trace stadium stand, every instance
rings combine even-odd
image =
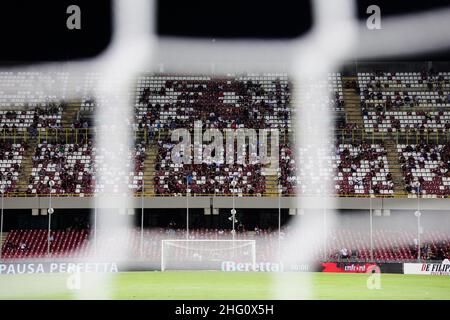
[[[334,229],[329,235],[325,252],[323,247],[315,247],[315,257],[318,261],[322,260],[339,261],[370,261],[370,246],[367,231],[344,229]],[[417,260],[417,247],[414,242],[415,235],[409,231],[382,229],[374,231],[374,260],[382,262],[413,261]],[[8,259],[35,258],[48,256],[47,240],[48,230],[12,230],[3,244],[3,258]],[[50,237],[51,241],[50,252],[51,257],[69,257],[74,258],[88,255],[93,248],[89,243],[93,241],[89,236],[89,229],[71,229],[65,230],[52,230]],[[278,255],[279,241],[278,232],[256,227],[254,230],[244,230],[236,233],[235,239],[254,239],[258,241],[259,247],[257,254],[258,261],[269,261]],[[144,233],[143,253],[145,258],[155,261],[159,261],[161,254],[161,239],[186,239],[186,229],[162,228],[152,230],[146,229]],[[447,231],[435,229],[426,231],[423,236],[421,257],[426,260],[442,260],[450,255],[450,239]],[[231,230],[227,229],[213,228],[215,229],[191,229],[189,235],[190,240],[208,239],[212,240],[231,239]],[[140,230],[133,230],[125,238],[130,252],[137,257],[140,253]],[[185,259],[186,250],[180,248],[173,252],[175,259]],[[289,230],[283,229],[281,236],[282,242],[289,238]],[[112,249],[113,243],[106,243],[106,248]]]
[[[35,230],[14,230],[8,233],[8,235],[3,245],[3,258],[8,259],[35,258],[47,256],[48,244],[48,231],[43,229]],[[50,252],[52,253],[52,257],[65,257],[68,255],[75,257],[82,255],[82,249],[87,247],[88,230],[52,230],[50,236],[51,243],[50,248]]]
[[[248,77],[216,79],[200,76],[146,76],[139,79],[138,83],[136,101],[136,127],[140,129],[146,126],[153,132],[165,128],[193,128],[194,120],[202,120],[206,127],[227,128],[237,128],[242,127],[258,129],[263,128],[274,128],[285,129],[290,128],[290,110],[289,103],[290,95],[287,77],[280,74],[275,76]]]
[[[371,131],[393,132],[418,129],[431,131],[446,130],[450,129],[450,114],[447,110],[450,105],[450,76],[448,72],[439,73],[415,72],[408,72],[404,73],[358,73],[358,78],[360,89],[361,106],[363,113],[366,130]]]
[[[23,156],[27,145],[18,144],[14,144],[7,141],[0,141],[0,185],[1,191],[5,194],[14,190],[16,186],[21,171],[21,167]]]
[[[230,165],[224,164],[208,163],[207,159],[201,164],[181,164],[173,163],[171,155],[174,143],[165,141],[158,141],[159,151],[157,158],[155,169],[155,193],[159,195],[164,194],[185,194],[187,189],[194,194],[219,194],[254,195],[261,195],[265,190],[265,178],[262,174],[262,165],[258,164],[249,164],[245,165],[235,164]]]
[[[403,132],[407,130],[434,131],[441,131],[450,129],[450,112],[440,111],[432,111],[428,112],[424,111],[409,111],[405,112],[393,111],[375,111],[377,112],[369,111],[364,114],[364,122],[367,131],[384,132],[394,132],[399,131]]]
[[[36,135],[38,130],[48,128],[57,128],[61,127],[61,115],[62,111],[60,106],[53,104],[46,108],[42,108],[38,107],[31,110],[4,110],[0,111],[0,123],[1,129],[7,130],[26,131],[32,134]]]
[[[0,72],[0,87],[4,89],[0,93],[0,107],[5,108],[11,107],[15,108],[26,107],[46,107],[57,101],[65,100],[70,75],[65,72],[11,72],[3,72]]]
[[[393,184],[385,151],[382,145],[364,143],[359,145],[343,144],[337,144],[335,150],[335,155],[330,159],[321,158],[325,161],[332,162],[332,167],[336,170],[334,175],[335,189],[336,193],[341,195],[350,194],[393,194]],[[294,194],[296,189],[300,188],[299,192],[304,193],[306,188],[302,181],[302,177],[310,172],[307,168],[318,165],[312,161],[308,147],[304,148],[300,148],[300,161],[304,161],[306,165],[304,170],[296,177],[296,166],[293,157],[293,152],[289,146],[284,146],[281,150],[280,164],[281,170],[279,181],[283,188],[283,193]],[[317,194],[325,191],[321,187],[323,180],[328,178],[329,174],[323,171],[320,177],[310,177],[308,180],[317,184]]]
[[[291,109],[291,82],[285,73],[229,75],[223,77],[170,75],[142,75],[138,77],[135,90],[135,128],[144,142],[139,142],[135,172],[130,176],[129,187],[138,193],[144,185],[147,194],[166,195],[186,194],[186,180],[190,179],[190,193],[197,194],[277,195],[281,183],[282,194],[288,196],[305,190],[302,180],[303,173],[296,175],[296,164],[291,147],[292,120],[294,115]],[[426,132],[434,132],[439,142],[446,143],[445,137],[438,137],[450,127],[450,110],[447,112],[450,72],[416,72],[392,73],[386,72],[365,72],[353,77],[342,77],[340,73],[329,74],[328,81],[320,85],[326,86],[330,93],[321,103],[325,102],[341,115],[336,125],[340,131],[336,135],[338,142],[333,159],[327,159],[335,169],[335,193],[341,196],[372,194],[391,197],[396,193],[413,193],[411,181],[405,180],[401,162],[397,154],[396,145],[402,143],[408,145]],[[13,89],[3,93],[2,105],[6,110],[0,111],[0,124],[3,128],[3,134],[12,142],[23,132],[21,143],[25,143],[28,132],[33,148],[40,145],[42,150],[33,152],[23,162],[33,161],[26,175],[12,174],[23,195],[43,195],[49,192],[46,182],[59,174],[55,168],[59,166],[68,170],[52,192],[59,195],[67,194],[84,196],[103,189],[103,184],[94,182],[95,171],[102,168],[94,168],[92,150],[69,152],[71,146],[79,145],[81,140],[94,139],[91,130],[94,124],[91,118],[97,104],[91,89],[101,78],[97,72],[74,76],[64,73],[7,73],[0,74],[0,80]],[[280,130],[280,171],[273,176],[264,174],[264,166],[255,164],[226,166],[191,165],[178,166],[171,162],[168,130],[178,128],[192,129],[195,120],[201,120],[204,128],[276,128]],[[433,186],[424,187],[422,194],[444,196],[450,195],[445,177],[433,177]],[[79,102],[64,103],[66,87],[74,83],[76,76],[81,80],[76,88],[79,95]],[[421,135],[395,140],[391,137],[374,135],[380,132],[409,134],[418,131]],[[300,161],[308,161],[308,147],[300,149]],[[360,114],[352,110],[357,98],[361,98]],[[41,89],[25,90],[36,81],[42,84]],[[48,159],[50,153],[60,149],[65,145],[63,153]],[[361,141],[370,141],[370,151],[361,148]],[[16,189],[10,183],[6,183],[10,192]],[[55,136],[60,139],[59,143],[50,143]],[[235,189],[230,184],[234,179],[237,184]],[[365,131],[358,129],[360,124],[364,124]],[[49,150],[43,150],[46,144],[50,144]],[[322,192],[318,184],[316,192]],[[72,138],[82,132],[78,139]],[[25,157],[23,152],[18,157]],[[430,178],[428,172],[425,180]],[[118,179],[117,175],[110,180]]]
[[[108,154],[102,148],[99,152],[91,140],[84,142],[68,144],[53,144],[45,142],[37,145],[33,158],[33,166],[31,174],[29,178],[28,193],[33,194],[70,194],[80,195],[89,194],[99,191],[103,191],[105,183],[110,184],[117,184],[118,179],[128,179],[129,188],[136,191],[141,190],[143,177],[143,165],[145,158],[145,146],[141,144],[136,144],[134,156],[135,165],[134,169],[129,174],[117,172],[104,167],[101,160]],[[96,183],[95,178],[95,174],[99,169],[111,173],[107,182]],[[55,186],[50,190],[48,183],[51,180],[55,182]]]
[[[403,170],[406,191],[413,194],[432,195],[437,195],[441,196],[450,194],[450,145],[436,145],[423,143],[425,144],[412,145],[398,144],[399,159]]]

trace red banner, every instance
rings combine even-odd
[[[341,262],[325,262],[321,263],[322,267],[323,267],[322,272],[327,272],[348,273],[366,273],[368,269],[372,266],[376,266],[376,264],[374,263],[361,263]]]

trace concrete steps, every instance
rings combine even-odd
[[[361,111],[360,104],[360,98],[353,89],[344,89],[343,96],[345,103],[344,109],[345,111],[347,123],[356,124],[360,129],[364,128],[363,116]]]
[[[3,232],[1,237],[0,238],[0,247],[2,247],[6,240],[8,235],[8,232]]]
[[[390,172],[391,173],[394,185],[394,193],[397,194],[405,193],[405,186],[404,182],[403,175],[399,161],[399,156],[397,150],[397,146],[394,140],[388,138],[384,142],[384,146],[387,152],[387,156]]]
[[[73,102],[68,104],[68,105],[64,107],[61,122],[61,126],[64,128],[70,128],[76,119],[78,113],[80,109],[80,104],[76,102]]]
[[[360,96],[356,93],[355,89],[343,88],[343,98],[345,102],[344,110],[346,115],[347,123],[351,123],[356,124],[359,128],[363,128],[364,126],[363,118],[360,106],[361,101]],[[343,82],[351,82],[358,79],[356,76],[347,76],[342,78]]]
[[[29,140],[29,145],[23,156],[21,166],[19,178],[17,182],[16,188],[19,192],[20,193],[26,193],[29,185],[28,181],[31,175],[32,169],[33,168],[32,157],[34,153],[37,143],[36,139],[32,139],[34,140]]]
[[[157,155],[158,149],[157,145],[152,142],[146,147],[146,158],[144,162],[144,184],[145,182],[144,194],[147,196],[154,196],[155,194],[154,182],[155,170],[155,160]]]
[[[275,173],[275,175],[266,175],[266,189],[264,195],[269,196],[278,196],[278,177]]]

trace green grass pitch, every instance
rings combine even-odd
[[[267,273],[235,272],[231,273],[221,272],[173,272],[125,272],[114,274],[112,283],[107,289],[113,299],[206,299],[274,299],[273,291],[274,273]],[[318,273],[312,273],[313,299],[450,299],[450,276],[438,276],[387,274],[381,274],[381,289],[375,290],[368,290],[366,283],[368,274]],[[66,284],[68,275],[60,274],[42,274],[38,275],[0,275],[0,299],[71,299],[75,298],[73,291],[68,290]],[[307,275],[304,273],[283,273],[278,275],[284,277],[289,281],[297,281],[301,284],[301,278]],[[84,285],[82,276],[80,285]]]

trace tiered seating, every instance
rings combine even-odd
[[[337,112],[343,112],[345,103],[343,97],[343,89],[341,75],[340,73],[328,73],[328,80],[319,80],[315,79],[308,82],[307,85],[300,87],[300,91],[305,97],[308,106],[315,110],[319,108],[330,107]],[[324,95],[318,98],[310,93],[312,90],[316,90],[318,89],[322,91],[322,92],[327,91],[330,93],[328,95]]]
[[[20,144],[12,144],[6,141],[0,141],[0,190],[4,191],[5,193],[13,191],[15,187],[18,180],[24,152],[25,152],[25,146]]]
[[[426,111],[410,111],[406,112],[396,111],[389,111],[385,112],[381,111],[369,111],[364,116],[364,122],[366,130],[370,132],[396,132],[398,131],[403,132],[411,130],[434,131],[432,132],[446,130],[450,129],[450,112],[440,111],[424,112]]]
[[[356,229],[336,229],[329,232],[325,253],[324,246],[317,244],[312,244],[316,260],[339,260],[366,261],[370,260],[370,240],[367,230]],[[415,243],[416,233],[404,230],[375,229],[373,233],[373,257],[375,261],[398,262],[417,259],[417,247]],[[3,245],[3,259],[38,258],[47,256],[47,230],[14,230],[9,233]],[[95,249],[90,245],[89,230],[85,229],[71,229],[67,230],[53,230],[50,237],[51,241],[50,254],[53,257],[75,258],[89,255]],[[265,229],[256,228],[252,231],[240,230],[235,235],[235,239],[256,240],[258,244],[256,252],[257,261],[263,262],[272,261],[279,256],[279,243],[278,232]],[[450,236],[446,230],[427,230],[422,234],[421,243],[421,257],[425,260],[442,260],[450,257]],[[143,254],[147,261],[159,262],[161,255],[161,239],[186,239],[186,229],[159,228],[144,231]],[[114,248],[115,240],[124,241],[130,253],[130,257],[140,257],[141,230],[131,230],[116,239],[97,239],[97,247],[106,253]],[[205,239],[216,240],[233,238],[230,230],[218,229],[191,229],[189,233],[189,239]],[[181,248],[172,250],[172,260],[182,260],[186,258],[186,250]],[[283,229],[282,233],[281,244],[289,240],[290,235],[289,230]],[[348,253],[345,257],[342,253],[343,248]]]
[[[373,243],[374,247],[373,258],[379,261],[401,261],[417,259],[417,247],[414,240],[417,236],[415,233],[403,230],[396,230],[380,229],[374,231],[373,236],[374,241]],[[370,260],[370,240],[366,231],[355,230],[342,230],[333,230],[331,238],[334,240],[330,243],[329,252],[330,259],[342,259],[341,249],[346,248],[349,253],[349,258],[360,260]],[[428,249],[423,249],[422,258],[425,259],[442,260],[450,255],[450,237],[447,233],[437,230],[425,232],[422,236],[422,247]]]
[[[99,74],[97,73],[87,73],[84,78],[84,80],[81,97],[81,102],[80,111],[83,112],[94,112],[95,104],[94,94],[93,89],[97,84],[99,80]]]
[[[14,129],[18,131],[38,130],[42,128],[57,128],[61,126],[61,120],[62,112],[61,108],[54,104],[44,109],[39,107],[31,110],[0,110],[0,129],[10,130]]]
[[[28,193],[33,194],[49,194],[50,190],[48,183],[51,179],[56,183],[51,190],[53,194],[76,194],[83,195],[104,190],[105,184],[115,185],[114,190],[117,189],[118,182],[125,178],[130,188],[135,191],[141,190],[143,178],[143,163],[145,159],[145,148],[142,144],[137,144],[134,152],[135,169],[128,173],[120,172],[106,168],[102,161],[107,155],[103,149],[98,150],[94,147],[93,143],[90,139],[89,141],[76,144],[58,144],[42,143],[37,146],[33,159],[33,164],[32,173],[29,180]],[[101,172],[105,172],[108,176],[104,182],[96,182],[95,177],[96,172]]]
[[[273,128],[286,129],[290,127],[289,89],[286,76],[273,75],[269,76],[213,79],[209,77],[197,76],[144,76],[139,79],[136,91],[136,128],[151,127],[155,130],[162,128],[192,128],[195,120],[202,120],[205,126],[223,128],[243,127],[250,128]]]
[[[167,75],[143,76],[138,79],[136,91],[136,128],[150,127],[154,130],[179,127],[192,128],[194,120],[202,120],[206,126],[213,126],[221,128],[239,127],[254,128],[268,128],[289,129],[291,125],[290,85],[286,74],[248,74],[243,76],[229,75],[223,78],[213,78],[205,76],[173,76]],[[314,104],[331,105],[337,111],[342,111],[344,107],[342,81],[339,72],[328,75],[328,81],[318,85],[327,87],[331,95],[323,97],[324,101],[313,101]]]
[[[341,75],[340,73],[331,73],[329,76],[328,80],[329,84],[329,89],[332,95],[334,110],[340,112],[344,112],[344,108],[343,89]]]
[[[38,230],[14,230],[8,233],[8,235],[3,245],[3,250],[2,255],[4,259],[37,258],[47,256],[48,246],[48,232],[45,228]],[[80,255],[80,251],[88,245],[88,230],[73,230],[55,230],[51,231],[50,238],[51,242],[50,251],[52,257],[77,257]]]
[[[105,191],[108,185],[108,189],[112,189],[114,193],[119,192],[119,186],[121,181],[127,183],[129,189],[135,192],[142,191],[144,172],[144,163],[146,156],[146,148],[144,144],[136,143],[134,153],[129,152],[128,155],[130,161],[132,162],[131,167],[128,172],[124,172],[121,168],[111,168],[107,167],[103,160],[107,157],[113,157],[115,156],[104,149],[97,150],[99,149],[94,148],[94,156],[97,160],[94,166],[94,172],[103,172],[104,181],[96,181],[94,192],[101,192]],[[122,152],[126,152],[124,146],[121,146]],[[132,166],[134,161],[134,167]]]
[[[82,194],[92,192],[93,176],[93,149],[92,140],[86,144],[82,143],[78,144],[56,144],[42,143],[37,146],[33,159],[33,166],[28,188],[28,192],[34,194],[49,194],[50,190],[48,183],[51,179],[56,185],[52,188],[51,192],[57,194]]]
[[[173,163],[171,156],[171,151],[174,144],[160,142],[160,146],[157,164],[156,168],[155,183],[157,193],[181,193],[186,192],[186,177],[190,177],[189,186],[189,191],[198,194],[232,194],[230,193],[252,195],[263,193],[265,186],[265,181],[261,174],[261,166],[257,164],[244,165],[234,164],[233,165],[215,164],[210,159],[206,159],[200,164],[187,165]],[[232,183],[236,183],[234,188]]]
[[[419,193],[425,195],[433,195],[442,196],[450,194],[450,144],[442,145],[425,144],[413,145],[408,145],[400,144],[397,147],[404,177],[407,192],[415,194]]]
[[[361,88],[369,87],[370,88],[383,89],[381,88],[388,89],[401,90],[406,88],[410,90],[413,89],[432,89],[437,87],[441,87],[444,89],[450,89],[450,72],[441,72],[432,74],[424,72],[378,72],[374,73],[358,73],[358,81]],[[430,82],[433,86],[432,87],[428,86]]]
[[[389,173],[389,167],[387,161],[387,154],[383,147],[377,144],[364,144],[358,145],[340,144],[337,151],[337,155],[333,157],[333,163],[335,160],[337,166],[333,166],[337,171],[336,183],[335,187],[338,194],[367,194],[371,193],[378,194],[393,194],[393,184],[391,175]]]
[[[383,194],[388,195],[393,194],[393,184],[388,165],[387,160],[386,152],[382,146],[375,144],[371,145],[367,144],[356,145],[344,144],[339,144],[335,149],[334,154],[331,159],[327,157],[324,150],[320,151],[318,156],[321,161],[330,168],[334,168],[334,184],[335,192],[340,195],[353,194]],[[300,193],[324,193],[323,181],[333,177],[322,167],[321,171],[318,176],[316,172],[312,169],[317,167],[317,163],[312,161],[311,152],[311,146],[299,149],[300,163],[303,162],[299,176],[295,174],[296,170],[295,160],[293,160],[293,152],[289,146],[285,146],[281,149],[280,160],[281,171],[279,180],[283,188],[283,193],[288,194],[294,194],[296,189]],[[313,186],[306,186],[302,180],[313,182]]]
[[[69,78],[69,74],[65,72],[53,72],[49,73],[37,72],[28,72],[0,72],[0,107],[44,107],[48,106],[53,102],[66,99],[66,91]]]
[[[106,106],[117,102],[119,98],[124,98],[128,101],[130,100],[133,92],[130,90],[125,90],[121,84],[114,81],[97,72],[89,72],[78,78],[73,77],[72,81],[77,84],[77,98],[81,97],[81,107],[80,109],[81,113],[93,113],[96,107],[99,103]]]
[[[384,106],[388,109],[395,107],[399,108],[402,107],[418,107],[423,108],[450,107],[450,101],[449,97],[450,91],[382,91],[374,92],[368,89],[366,91],[361,93],[361,100],[365,102],[365,106],[370,107],[380,104]]]
[[[450,73],[446,72],[436,74],[413,72],[406,73],[358,73],[358,79],[360,88],[361,104],[363,111],[365,128],[370,131],[392,132],[416,129],[435,131],[439,130],[450,129],[450,112],[444,110],[450,106]],[[439,107],[441,111],[432,111]]]
[[[174,163],[171,155],[174,144],[170,142],[158,141],[159,149],[156,161],[155,174],[155,192],[158,194],[186,194],[187,184],[189,184],[188,192],[196,194],[221,194],[252,195],[262,194],[265,190],[265,178],[261,173],[263,167],[259,164],[248,164],[246,165],[235,163],[231,165],[225,164],[217,164],[209,162],[207,158],[202,164],[182,164]]]

